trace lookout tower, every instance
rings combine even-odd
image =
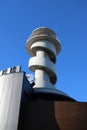
[[[55,68],[56,62],[56,58],[59,53],[61,49],[60,41],[56,38],[56,36],[55,32],[48,28],[42,27],[34,30],[31,35],[27,41],[26,48],[28,52],[32,57],[29,60],[29,69],[30,69],[35,72],[35,86],[34,84],[33,88],[35,91],[34,96],[38,94],[39,95],[42,97],[43,94],[46,99],[48,94],[49,96],[50,94],[50,98],[56,98],[60,100],[60,98],[66,100],[67,97],[67,100],[71,100],[71,99],[66,93],[56,89],[55,84],[57,80],[56,67]]]

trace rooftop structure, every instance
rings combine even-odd
[[[59,95],[68,97],[68,95],[66,93],[56,89],[55,84],[57,80],[56,67],[55,68],[56,62],[56,58],[59,53],[61,49],[61,46],[59,41],[56,37],[56,36],[55,32],[48,28],[42,27],[40,28],[38,28],[33,31],[31,35],[27,41],[26,48],[28,52],[32,57],[29,60],[29,69],[30,69],[35,72],[35,86],[34,84],[33,89],[36,91],[34,92],[41,94],[39,93],[52,94]]]

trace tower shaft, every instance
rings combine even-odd
[[[33,71],[35,71],[35,84],[33,88],[37,89],[35,90],[40,90],[40,88],[42,92],[45,91],[50,91],[51,89],[55,89],[55,86],[54,86],[57,80],[56,72],[55,67],[56,59],[56,55],[59,53],[60,49],[60,44],[58,40],[56,39],[56,35],[51,29],[45,28],[39,28],[35,30],[34,30],[31,36],[27,41],[27,50],[31,55],[32,56],[29,61],[29,68]]]

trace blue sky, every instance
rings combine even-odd
[[[61,42],[61,48],[62,48],[60,53],[57,57],[57,61],[56,66],[58,79],[56,85],[57,89],[64,91],[72,97],[79,101],[87,101],[87,1],[85,0],[33,0],[0,0],[0,70],[17,65],[21,65],[22,66],[22,70],[26,72],[27,73],[32,73],[32,72],[28,70],[28,60],[30,57],[27,52],[26,49],[26,41],[31,33],[34,29],[41,26],[48,27],[54,30],[56,33]]]

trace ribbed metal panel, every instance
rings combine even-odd
[[[18,121],[20,106],[21,94],[22,90],[23,78],[24,73],[22,72],[18,73],[12,73],[5,75],[0,76],[0,130],[17,130]]]

